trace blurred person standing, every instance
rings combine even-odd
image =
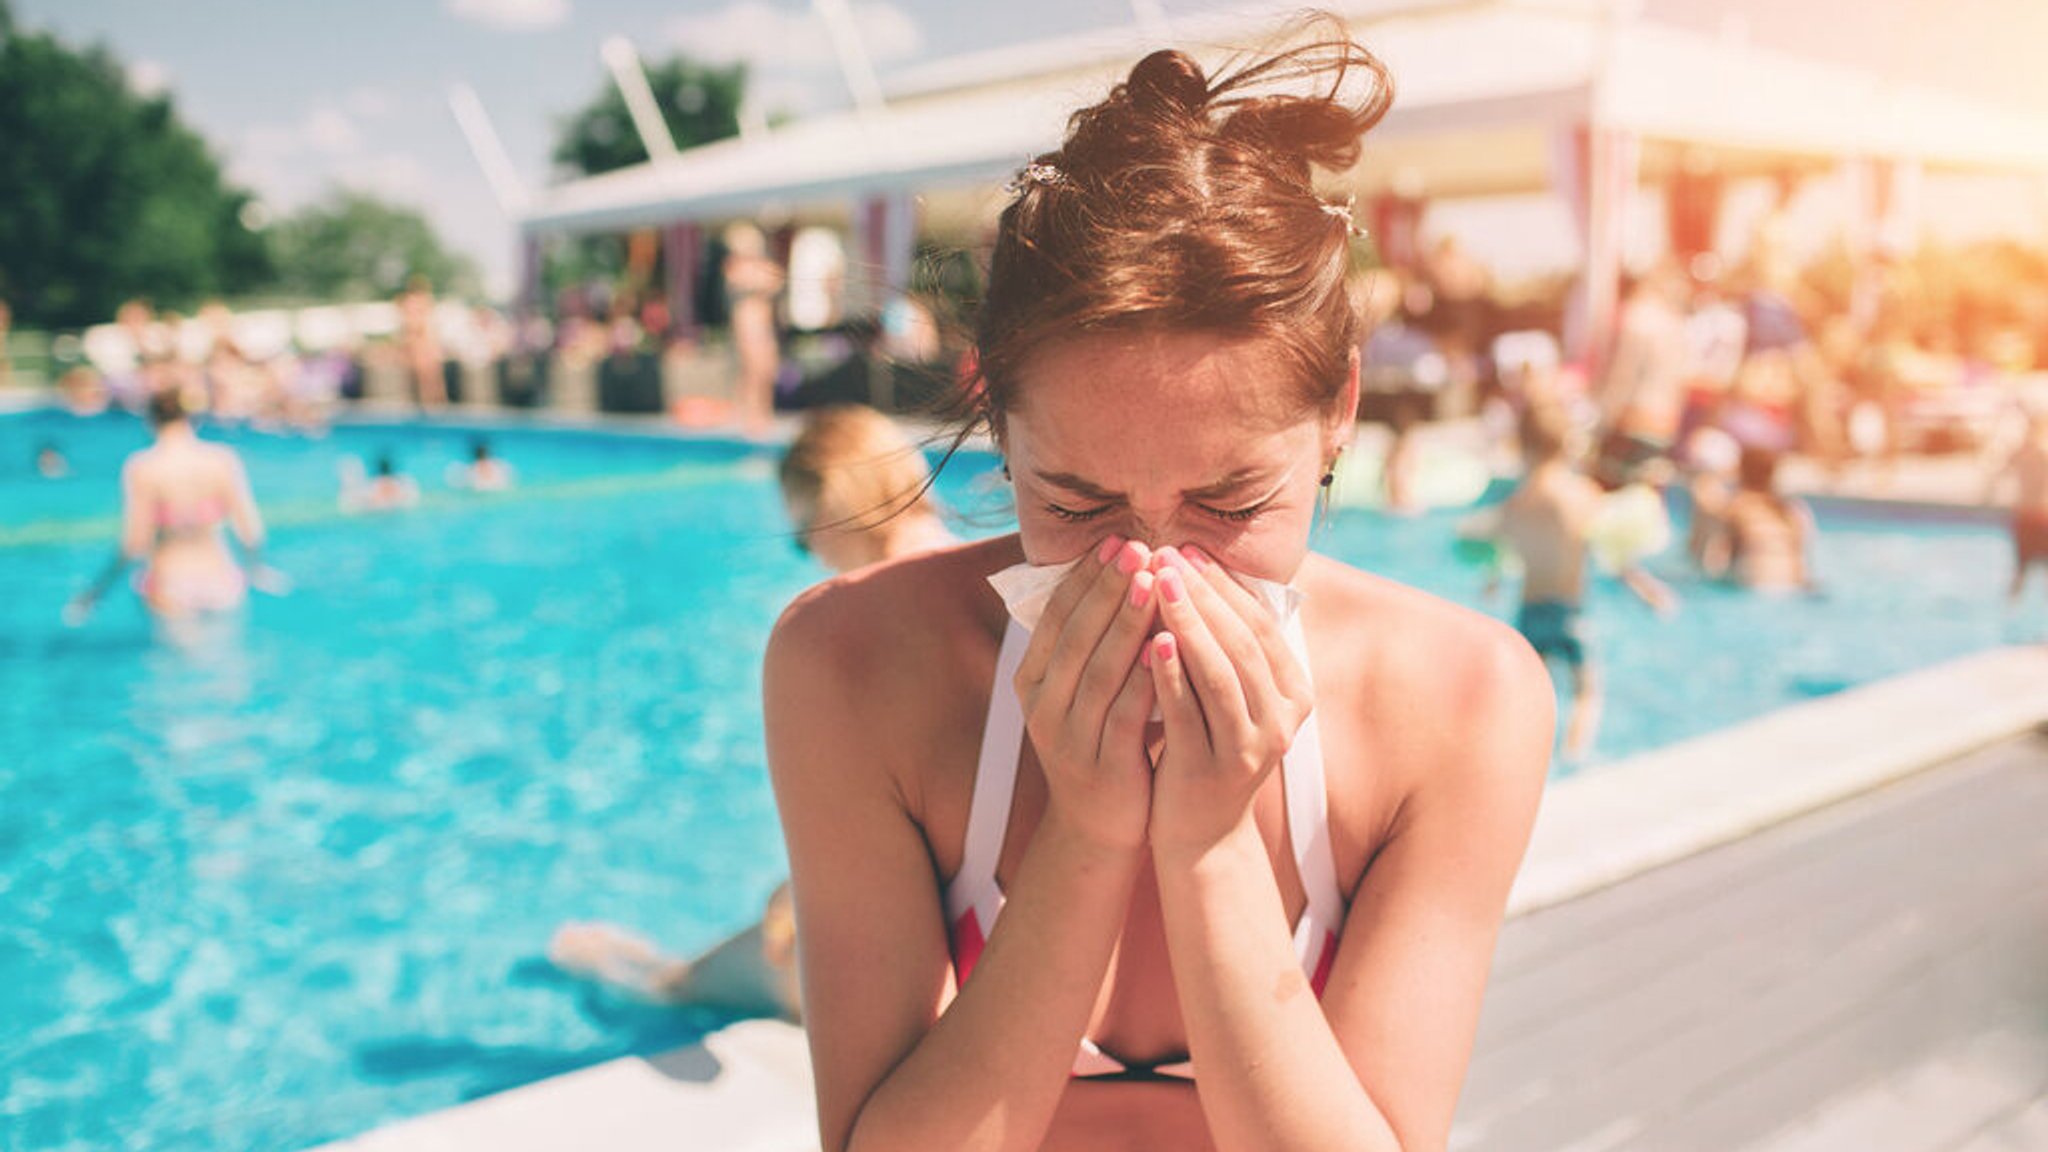
[[[1747,330],[1746,359],[1781,358],[1789,387],[1786,412],[1801,448],[1833,473],[1847,456],[1840,382],[1833,376],[1812,340],[1810,328],[1795,297],[1801,291],[1797,272],[1785,251],[1784,224],[1775,218],[1761,225],[1753,245],[1749,290],[1743,303]]]
[[[1537,403],[1525,412],[1520,431],[1526,474],[1499,510],[1498,537],[1521,561],[1523,577],[1516,627],[1546,663],[1562,662],[1571,675],[1572,700],[1562,748],[1567,758],[1581,757],[1593,747],[1601,716],[1603,688],[1583,619],[1589,551],[1600,522],[1604,498],[1601,487],[1578,470],[1571,457],[1570,432],[1561,406]],[[1617,573],[1629,590],[1661,614],[1673,610],[1676,601],[1669,589],[1633,563]],[[1493,592],[1498,567],[1487,589]]]
[[[122,515],[118,550],[90,588],[72,600],[64,613],[68,623],[81,623],[104,594],[133,563],[145,565],[137,587],[149,609],[161,619],[174,620],[225,613],[242,605],[249,587],[281,593],[283,577],[258,562],[265,531],[241,461],[230,447],[201,441],[191,425],[178,389],[164,389],[149,397],[148,414],[156,436],[154,444],[131,455],[122,468]],[[226,545],[223,529],[230,529],[242,548],[240,564]]]
[[[435,321],[435,301],[429,281],[423,276],[414,275],[396,301],[399,317],[400,355],[414,385],[414,400],[423,408],[441,408],[448,401],[443,352]]]
[[[772,423],[774,386],[781,361],[776,326],[775,301],[784,284],[784,273],[771,256],[765,235],[752,223],[738,222],[727,228],[723,237],[727,250],[722,269],[730,311],[730,329],[738,363],[736,421],[745,435],[763,435]]]
[[[1604,479],[1612,477],[1671,452],[1684,404],[1689,352],[1684,311],[1684,279],[1676,266],[1664,261],[1635,281],[1627,291],[1613,350],[1594,395],[1599,411],[1599,457],[1595,469]]]
[[[1993,474],[1986,495],[1988,502],[2008,480],[2017,486],[2010,523],[2015,552],[2014,572],[2008,595],[2009,606],[2018,606],[2029,571],[2037,565],[2048,566],[2048,404],[2038,403],[2027,411],[2025,437]]]

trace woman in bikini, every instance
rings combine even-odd
[[[1359,382],[1348,212],[1314,190],[1311,166],[1343,171],[1390,100],[1384,68],[1336,34],[1210,78],[1186,55],[1155,52],[1101,102],[1074,115],[1064,145],[1026,168],[1000,223],[978,330],[979,400],[1015,487],[1019,532],[837,577],[798,599],[772,634],[764,674],[768,757],[791,859],[800,973],[824,1150],[1434,1148],[1447,1142],[1496,936],[1546,771],[1555,715],[1547,675],[1525,642],[1490,618],[1308,552],[1322,482],[1352,435]]]
[[[174,620],[225,613],[240,606],[251,583],[264,590],[282,590],[283,576],[257,562],[265,531],[240,460],[231,448],[199,440],[175,388],[153,392],[146,405],[156,442],[128,458],[122,470],[123,499],[119,549],[92,586],[67,606],[66,620],[81,623],[98,600],[133,563],[145,564],[137,588],[148,608],[161,619]],[[231,530],[242,548],[239,564],[224,540],[223,528]]]

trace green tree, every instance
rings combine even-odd
[[[647,80],[677,148],[686,148],[735,135],[748,74],[743,62],[721,67],[697,63],[679,55],[657,63],[647,70]],[[640,163],[649,158],[616,85],[607,82],[594,99],[564,121],[553,155],[554,162],[573,173],[588,176]]]
[[[168,97],[143,97],[130,90],[120,63],[101,47],[75,51],[48,34],[21,30],[0,0],[0,290],[29,325],[74,326],[109,318],[123,299],[144,294],[165,305],[188,308],[207,296],[242,293],[260,287],[270,274],[263,241],[242,222],[250,197],[225,183],[218,163],[201,138],[182,123]]]
[[[466,258],[445,250],[431,225],[417,212],[353,190],[333,189],[320,200],[279,221],[269,229],[270,257],[277,270],[276,288],[286,295],[322,299],[362,299],[392,296],[414,275],[426,277],[440,293],[471,294],[477,289],[475,270]]]

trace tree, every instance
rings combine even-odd
[[[647,73],[649,84],[677,148],[686,148],[736,135],[747,76],[744,62],[721,67],[697,63],[679,55],[655,64]],[[608,82],[594,99],[564,122],[553,156],[555,162],[575,174],[592,175],[643,162],[649,158],[616,85]]]
[[[168,97],[141,97],[130,90],[121,64],[102,48],[75,51],[48,34],[23,31],[0,0],[0,288],[24,323],[71,327],[109,318],[125,298],[144,294],[167,306],[189,308],[207,296],[247,292],[269,277],[268,255],[261,239],[242,222],[250,196],[224,183],[219,164],[201,138],[180,121]]]
[[[276,288],[287,295],[323,299],[366,299],[395,295],[410,277],[423,276],[441,292],[474,293],[477,277],[468,260],[445,250],[431,225],[417,212],[353,190],[333,189],[321,199],[273,225],[269,231],[270,256],[277,270]]]

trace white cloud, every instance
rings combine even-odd
[[[247,129],[243,141],[244,150],[253,156],[268,159],[280,159],[309,154],[342,157],[358,154],[364,146],[363,135],[350,117],[331,105],[322,105],[312,110],[299,122],[291,125],[259,124]]]
[[[390,91],[379,87],[363,86],[351,90],[343,99],[343,108],[350,114],[363,119],[375,119],[389,115],[397,109],[398,101]]]
[[[417,203],[425,198],[431,183],[424,167],[410,154],[391,152],[372,157],[341,172],[338,177],[341,183],[390,201]]]
[[[836,57],[823,21],[807,6],[783,7],[760,0],[737,0],[714,13],[677,18],[668,25],[669,40],[680,50],[691,57],[716,61],[745,61],[759,65],[808,70],[836,65]],[[855,24],[866,51],[874,62],[883,63],[916,55],[924,45],[923,31],[909,14],[888,0],[872,0],[852,4]]]
[[[126,67],[126,77],[129,88],[137,95],[146,98],[152,98],[163,94],[169,87],[171,78],[168,69],[161,63],[153,60],[137,59]]]
[[[562,24],[569,18],[571,11],[569,0],[444,0],[445,10],[458,17],[501,30],[524,31],[544,29]]]
[[[350,118],[334,108],[321,108],[315,110],[304,123],[303,131],[306,141],[317,151],[334,156],[347,155],[359,150],[363,142],[362,136]]]

